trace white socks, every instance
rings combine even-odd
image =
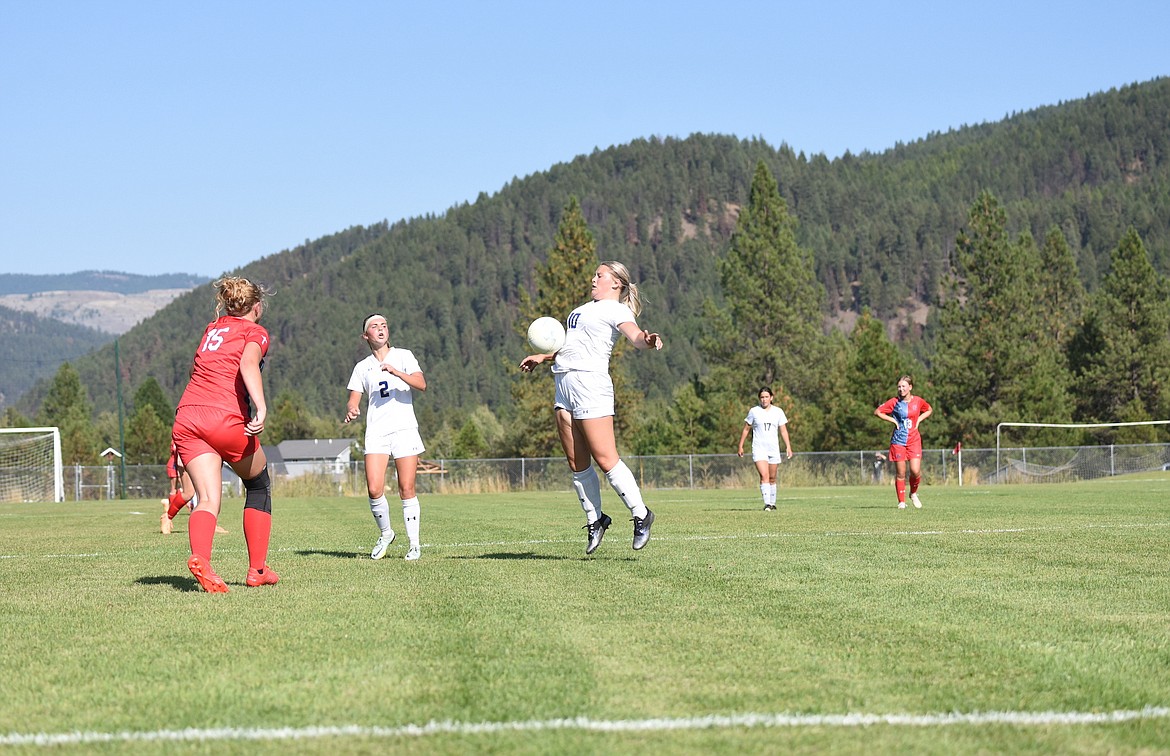
[[[402,500],[402,506],[406,532],[411,546],[418,546],[419,542],[420,524],[419,520],[420,516],[420,505],[417,496],[411,498]]]
[[[777,484],[773,483],[769,485],[769,504],[775,507],[777,496]]]
[[[582,507],[586,515],[588,523],[592,524],[599,519],[601,512],[601,499],[599,477],[591,464],[585,471],[573,471],[573,484]]]
[[[647,510],[644,504],[636,481],[632,473],[620,458],[616,465],[606,473],[606,477],[614,490],[621,498],[634,517],[645,518]]]
[[[383,495],[378,498],[369,500],[371,511],[378,527],[383,535],[388,535],[392,530],[387,499]]]
[[[770,485],[766,483],[761,483],[759,486],[764,506],[768,506],[772,503],[769,501]]]

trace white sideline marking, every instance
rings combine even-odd
[[[883,725],[892,726],[931,727],[961,725],[995,725],[1030,726],[1116,724],[1139,720],[1160,719],[1170,717],[1170,708],[1148,706],[1139,710],[1120,710],[1109,712],[1026,712],[1017,711],[917,714],[762,714],[712,715],[701,717],[628,720],[600,720],[584,717],[506,722],[484,722],[432,721],[422,725],[409,724],[397,727],[361,726],[356,725],[289,728],[226,728],[142,731],[47,733],[0,735],[0,745],[56,746],[101,743],[240,741],[280,741],[335,737],[407,738],[441,734],[467,735],[564,730],[578,730],[592,732],[634,732],[769,727],[825,727],[850,728]]]

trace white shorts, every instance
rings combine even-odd
[[[574,419],[590,419],[614,415],[614,393],[612,381],[607,372],[570,371],[570,372],[554,374],[555,387],[554,408],[569,410]]]
[[[425,450],[421,437],[417,428],[409,428],[388,433],[375,435],[367,432],[365,442],[364,454],[387,454],[397,459],[422,454]]]
[[[753,462],[766,461],[770,464],[780,464],[782,461],[782,457],[778,447],[773,447],[763,446],[757,449],[754,445],[752,451],[752,456]]]

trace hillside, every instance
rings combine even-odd
[[[92,329],[68,324],[0,306],[0,410],[29,390],[39,379],[51,376],[63,362],[72,361],[90,352],[113,339],[113,335]]]
[[[340,415],[349,368],[366,350],[357,337],[362,316],[377,309],[388,316],[393,342],[414,349],[428,375],[429,389],[417,408],[424,423],[483,403],[506,415],[515,363],[525,351],[517,320],[520,291],[533,289],[533,270],[550,248],[561,210],[571,194],[579,198],[602,258],[627,262],[649,301],[640,322],[667,335],[670,346],[658,359],[626,358],[636,381],[651,398],[667,397],[673,387],[706,369],[696,343],[704,333],[703,300],[720,297],[717,262],[725,251],[757,161],[769,166],[800,225],[800,243],[813,252],[817,274],[829,294],[825,322],[848,322],[852,315],[870,307],[905,342],[927,351],[921,312],[936,296],[970,203],[985,188],[1001,198],[1012,228],[1041,238],[1053,225],[1065,229],[1087,287],[1094,288],[1125,229],[1132,226],[1141,234],[1159,271],[1170,271],[1170,79],[1161,79],[1011,116],[1000,122],[935,134],[874,154],[848,155],[836,160],[719,134],[644,140],[583,155],[436,216],[349,230],[247,264],[240,271],[276,286],[265,320],[274,340],[265,371],[270,394],[295,389],[315,414]],[[127,332],[122,340],[123,380],[132,387],[152,375],[177,399],[199,333],[213,313],[211,288],[202,285]],[[114,381],[111,349],[77,361],[99,410],[111,408]],[[22,402],[30,408],[40,401],[36,391]]]

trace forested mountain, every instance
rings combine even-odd
[[[1002,121],[933,134],[877,154],[846,155],[834,160],[755,140],[716,135],[641,140],[583,155],[436,215],[348,230],[250,263],[239,272],[270,284],[276,292],[263,319],[273,338],[264,377],[270,398],[291,391],[317,416],[340,417],[351,365],[368,351],[358,337],[363,316],[380,310],[389,320],[392,342],[414,350],[427,374],[429,389],[415,405],[425,426],[484,404],[505,419],[511,410],[511,383],[525,348],[518,321],[521,291],[533,292],[533,267],[546,256],[569,196],[577,196],[601,258],[625,261],[649,302],[639,322],[666,335],[669,348],[650,360],[643,353],[623,357],[648,399],[661,401],[708,367],[697,344],[705,333],[704,300],[722,301],[719,269],[758,162],[768,166],[798,224],[798,243],[811,251],[817,277],[826,289],[825,323],[846,323],[867,308],[929,363],[931,336],[909,314],[935,302],[947,273],[954,269],[956,237],[980,192],[992,192],[1003,206],[1009,231],[1043,238],[1053,226],[1063,230],[1086,288],[1093,292],[1106,272],[1111,252],[1131,226],[1141,237],[1157,272],[1170,272],[1170,81],[1165,78],[1007,117]],[[202,327],[214,316],[211,286],[200,286],[121,337],[123,384],[133,387],[152,376],[177,401]],[[112,348],[75,362],[97,410],[111,409],[115,402]],[[31,414],[45,389],[42,385],[21,403]]]
[[[0,306],[0,408],[12,403],[32,387],[37,379],[50,377],[62,362],[73,360],[113,340],[113,335],[92,329],[68,324]]]

